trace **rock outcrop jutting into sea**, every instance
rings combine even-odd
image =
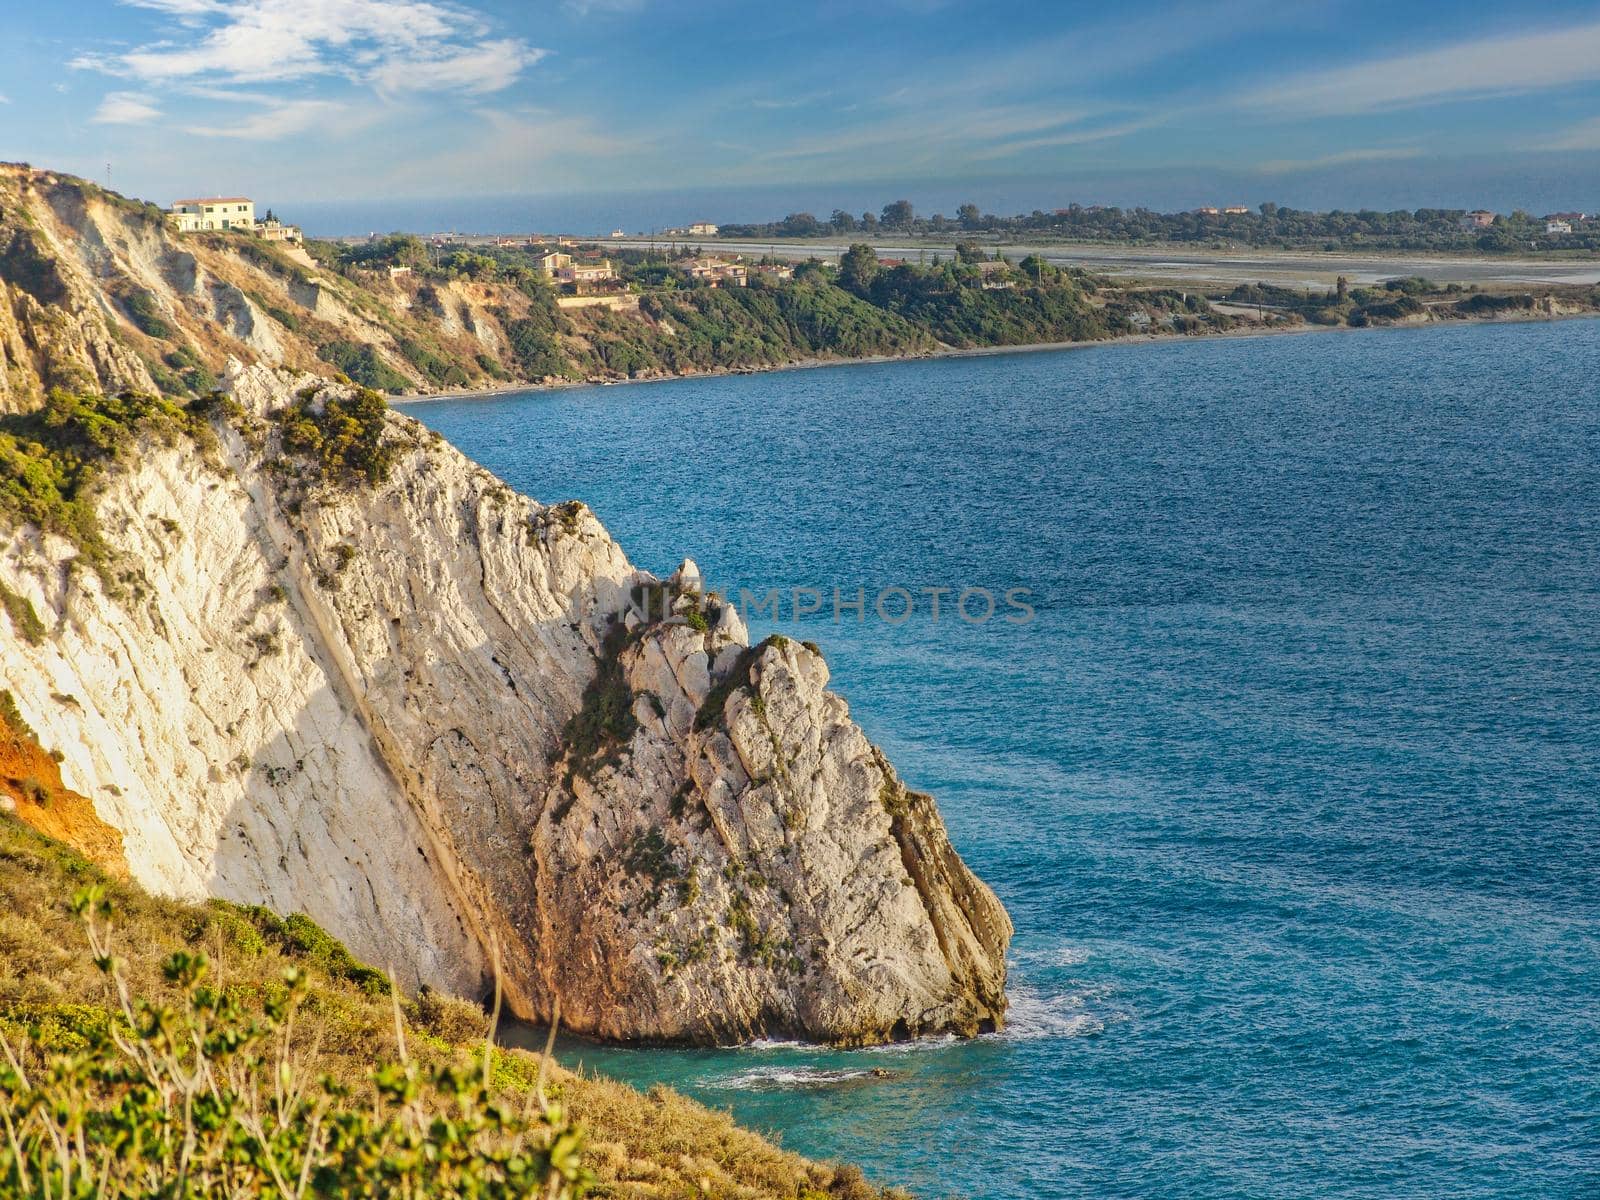
[[[727,1043],[772,1034],[856,1044],[946,1030],[973,1034],[1002,1021],[1009,922],[1001,905],[952,850],[932,800],[907,790],[827,687],[828,670],[816,650],[777,637],[752,648],[736,612],[699,592],[691,563],[664,584],[633,568],[593,515],[578,502],[549,508],[520,496],[404,415],[384,413],[384,437],[396,455],[385,482],[349,488],[285,471],[279,409],[347,391],[306,376],[255,365],[234,369],[224,383],[241,410],[212,422],[218,444],[147,436],[102,483],[96,504],[111,568],[85,567],[72,543],[26,525],[4,530],[0,582],[36,610],[45,632],[31,641],[0,629],[0,679],[43,744],[62,752],[61,774],[122,837],[128,871],[153,891],[185,897],[212,895],[305,912],[404,983],[480,995],[498,954],[510,1008],[524,1018],[548,1018],[558,995],[567,1027],[603,1037]]]

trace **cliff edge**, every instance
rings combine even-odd
[[[513,1012],[544,1021],[559,998],[567,1027],[602,1037],[712,1043],[782,1035],[854,1045],[942,1031],[973,1034],[1002,1023],[1009,919],[951,847],[932,800],[908,790],[850,718],[817,651],[777,637],[752,648],[736,612],[700,591],[692,563],[664,582],[637,570],[581,503],[547,507],[520,495],[369,393],[276,368],[234,365],[219,398],[185,435],[142,431],[93,487],[94,544],[17,520],[0,532],[0,586],[37,621],[26,638],[0,620],[0,679],[42,744],[59,749],[61,776],[119,836],[131,877],[158,893],[187,899],[210,895],[306,913],[406,984],[480,995],[498,958]]]

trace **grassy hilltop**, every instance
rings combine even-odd
[[[79,854],[8,816],[0,816],[0,1194],[10,1197],[274,1197],[298,1195],[725,1197],[749,1200],[862,1200],[883,1195],[852,1169],[807,1162],[664,1088],[643,1095],[618,1083],[549,1068],[541,1113],[539,1056],[496,1048],[484,1075],[485,1015],[472,1004],[434,995],[395,999],[384,974],[353,959],[343,946],[306,919],[215,901],[197,906],[156,899],[112,878]],[[96,966],[95,955],[107,945],[121,964],[113,975]],[[287,1166],[307,1164],[305,1192]],[[306,1131],[315,1120],[327,1134],[319,1147]],[[206,1085],[186,1092],[183,1079],[204,1073]],[[63,1163],[72,1164],[73,1188],[63,1193]]]

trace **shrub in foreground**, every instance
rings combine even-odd
[[[295,1048],[295,1024],[310,993],[310,978],[295,967],[253,1004],[212,980],[206,956],[178,951],[162,968],[181,1001],[160,1005],[132,997],[122,963],[110,953],[109,906],[98,886],[75,897],[94,959],[114,997],[109,1021],[85,1024],[77,1041],[83,1048],[55,1054],[37,1041],[19,1046],[0,1034],[0,1193],[9,1197],[195,1200],[224,1197],[278,1200],[311,1196],[432,1198],[578,1197],[592,1179],[581,1159],[583,1135],[543,1087],[543,1071],[520,1108],[494,1087],[494,1050],[487,1045],[480,1065],[447,1064],[426,1069],[408,1058],[401,1010],[395,1000],[396,1060],[372,1069],[368,1087],[359,1091],[325,1076],[310,1078]]]

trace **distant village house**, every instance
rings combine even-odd
[[[1007,290],[1014,289],[1016,285],[1015,279],[1011,277],[1010,265],[1002,261],[987,261],[973,264],[980,275],[983,290]]]
[[[279,242],[299,243],[303,240],[301,230],[295,226],[282,224],[270,211],[266,217],[255,225],[254,232],[264,240]]]
[[[1486,210],[1475,210],[1464,215],[1461,219],[1461,228],[1466,230],[1479,229],[1486,229],[1493,226],[1496,214]]]
[[[535,271],[550,277],[557,277],[563,271],[571,268],[573,261],[572,255],[562,252],[547,252],[536,257],[532,264]]]
[[[574,263],[557,275],[564,282],[580,284],[593,284],[615,280],[618,276],[609,260],[605,260],[599,263]]]
[[[575,260],[573,255],[558,250],[538,255],[533,261],[533,269],[558,284],[571,284],[581,287],[610,282],[619,278],[610,260],[603,260],[597,263],[586,263]]]
[[[748,269],[744,264],[713,258],[697,258],[684,264],[684,269],[689,275],[691,279],[715,287],[725,285],[743,287],[748,284]]]

